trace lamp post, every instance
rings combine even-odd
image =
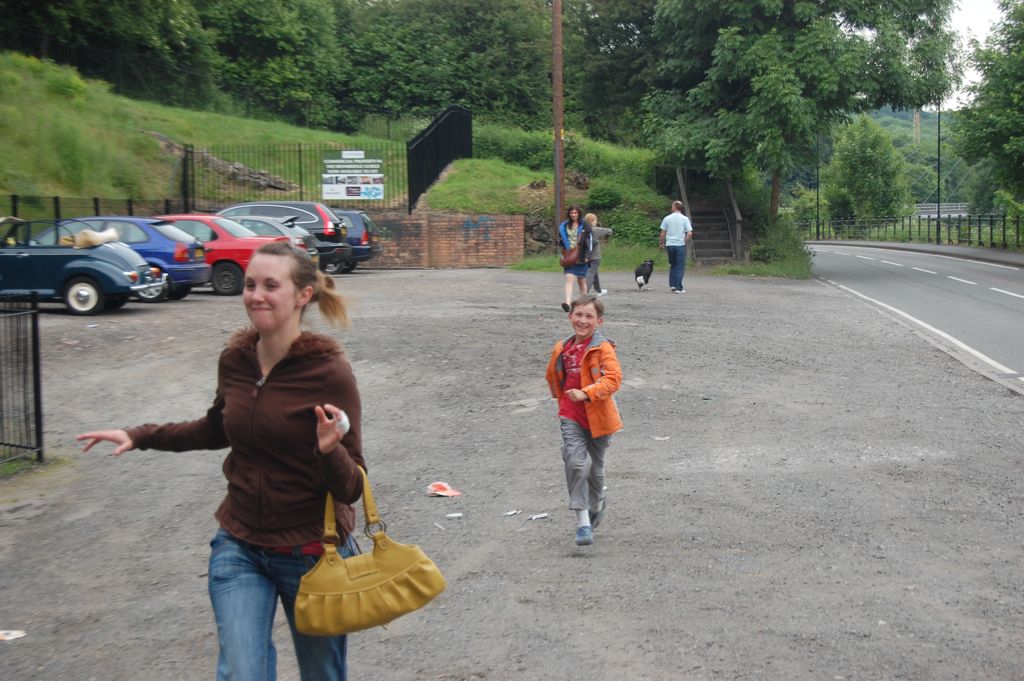
[[[553,15],[552,22],[553,44],[552,75],[554,147],[554,220],[555,240],[557,244],[559,238],[558,229],[563,211],[564,193],[563,96],[562,22],[562,13],[561,0],[552,0],[552,7]]]
[[[816,240],[820,240],[820,179],[820,134],[816,132],[816,217]]]
[[[942,227],[941,222],[941,131],[941,101],[937,107],[937,197],[936,208],[937,212],[936,233],[937,244],[942,244],[941,231]]]

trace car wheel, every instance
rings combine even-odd
[[[166,283],[160,287],[140,291],[136,293],[137,297],[144,302],[151,303],[163,302],[168,296],[169,283]]]
[[[236,295],[242,291],[243,285],[243,273],[240,267],[233,263],[223,262],[214,266],[212,273],[211,285],[215,293],[219,295]]]
[[[107,296],[104,303],[104,308],[108,310],[115,310],[124,306],[129,300],[131,296]]]
[[[339,274],[341,270],[343,263],[336,261],[334,261],[329,263],[323,264],[321,268],[325,273],[330,274]]]
[[[104,297],[95,281],[87,277],[78,277],[71,280],[65,289],[64,302],[69,313],[75,315],[93,315],[99,313],[104,308]]]
[[[187,296],[192,291],[190,286],[175,285],[177,286],[172,287],[168,294],[169,300],[180,300]]]
[[[341,268],[341,272],[346,274],[350,273],[356,269],[357,263],[353,261],[343,263]]]

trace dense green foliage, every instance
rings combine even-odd
[[[550,126],[550,14],[542,0],[411,0],[375,2],[360,0],[113,0],[103,3],[73,1],[41,3],[30,0],[0,0],[0,41],[6,46],[71,64],[90,76],[108,79],[118,92],[167,103],[275,118],[313,127],[352,132],[366,113],[381,110],[408,112],[441,110],[451,104],[462,104],[493,120],[528,127]]]
[[[112,95],[108,83],[81,78],[73,69],[12,53],[0,53],[0,149],[4,149],[4,161],[0,166],[0,194],[157,198],[179,196],[175,155],[165,152],[152,132],[199,147],[215,145],[240,145],[317,144],[364,139],[279,123],[171,107]]]
[[[891,2],[742,0],[563,0],[567,172],[587,176],[592,184],[577,197],[597,210],[622,213],[624,224],[639,224],[663,212],[665,199],[652,189],[654,164],[681,165],[717,178],[732,177],[746,209],[772,215],[785,181],[787,207],[804,216],[809,199],[798,187],[813,187],[818,160],[824,175],[851,115],[872,110],[901,156],[912,202],[934,201],[940,184],[943,201],[970,201],[972,210],[985,211],[1022,197],[1024,143],[1019,143],[1024,11],[1019,1],[1003,0],[1005,19],[989,43],[975,50],[973,60],[982,74],[974,103],[959,120],[944,114],[941,177],[937,183],[936,115],[923,111],[920,143],[913,140],[912,109],[936,103],[950,89],[957,72],[949,19],[952,0],[895,0]],[[0,40],[8,47],[75,65],[84,78],[106,78],[114,91],[170,104],[349,133],[367,128],[367,122],[397,113],[427,116],[455,102],[473,110],[476,154],[548,174],[553,164],[551,121],[551,5],[543,0],[115,0],[107,2],[0,0]],[[11,138],[63,149],[41,155],[45,176],[19,163],[0,170],[0,182],[19,191],[59,191],[139,195],[148,191],[161,162],[115,163],[121,152],[92,149],[106,135],[59,114],[42,134],[20,111],[3,122]],[[91,84],[71,71],[48,73],[48,92],[90,120]],[[210,129],[197,125],[174,138],[199,144]],[[831,192],[833,215],[854,213],[851,202]],[[131,132],[129,146],[150,149],[154,142]],[[659,192],[675,192],[673,183],[657,182]],[[633,145],[619,149],[595,138]],[[892,170],[872,167],[872,177]],[[770,178],[775,194],[762,192]],[[30,128],[12,131],[16,120]],[[94,174],[95,164],[113,168]]]
[[[642,100],[655,82],[659,49],[654,36],[654,14],[657,0],[591,0],[576,2],[566,2],[566,26],[565,53],[567,95],[570,121],[579,120],[580,127],[594,136],[612,141],[635,144],[642,141]]]
[[[866,219],[907,214],[910,201],[903,158],[896,150],[891,139],[879,125],[866,116],[862,116],[843,131],[836,143],[832,161],[826,172],[826,193],[832,217]]]
[[[974,49],[972,61],[982,76],[982,80],[970,88],[975,96],[970,106],[960,112],[958,131],[960,152],[971,161],[979,161],[987,157],[992,159],[992,168],[1006,190],[1019,199],[1024,193],[1024,61],[1024,4],[1018,1],[1000,0],[1000,6],[1005,15],[985,45]]]
[[[868,111],[886,104],[904,108],[937,101],[952,88],[951,60],[954,41],[947,23],[953,0],[897,0],[887,3],[864,3],[853,0],[818,3],[770,0],[660,0],[655,11],[657,35],[666,55],[661,63],[662,89],[648,97],[648,131],[673,160],[726,178],[748,162],[773,176],[772,214],[777,207],[781,178],[813,153],[815,137],[852,113]]]
[[[770,264],[795,259],[804,260],[809,264],[811,255],[804,246],[801,239],[796,233],[790,220],[783,218],[771,222],[760,231],[762,235],[758,242],[752,246],[750,253],[750,259],[754,262]]]

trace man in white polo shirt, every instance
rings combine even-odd
[[[686,245],[692,238],[692,226],[688,217],[683,214],[683,203],[677,200],[672,203],[672,213],[664,218],[660,226],[659,246],[667,251],[669,266],[669,283],[671,291],[677,294],[686,293],[683,285],[686,257]]]

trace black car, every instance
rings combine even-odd
[[[274,217],[280,220],[294,218],[293,223],[311,233],[317,241],[317,249],[319,256],[319,267],[326,272],[338,272],[352,256],[352,248],[347,239],[347,230],[345,224],[323,203],[311,201],[259,201],[235,204],[219,211],[218,215],[234,218],[246,216],[265,216]]]
[[[333,213],[340,219],[347,229],[347,239],[353,250],[351,257],[342,264],[340,271],[346,273],[353,271],[360,262],[364,263],[380,255],[382,251],[382,246],[380,238],[380,231],[368,214],[362,211],[332,208]]]

